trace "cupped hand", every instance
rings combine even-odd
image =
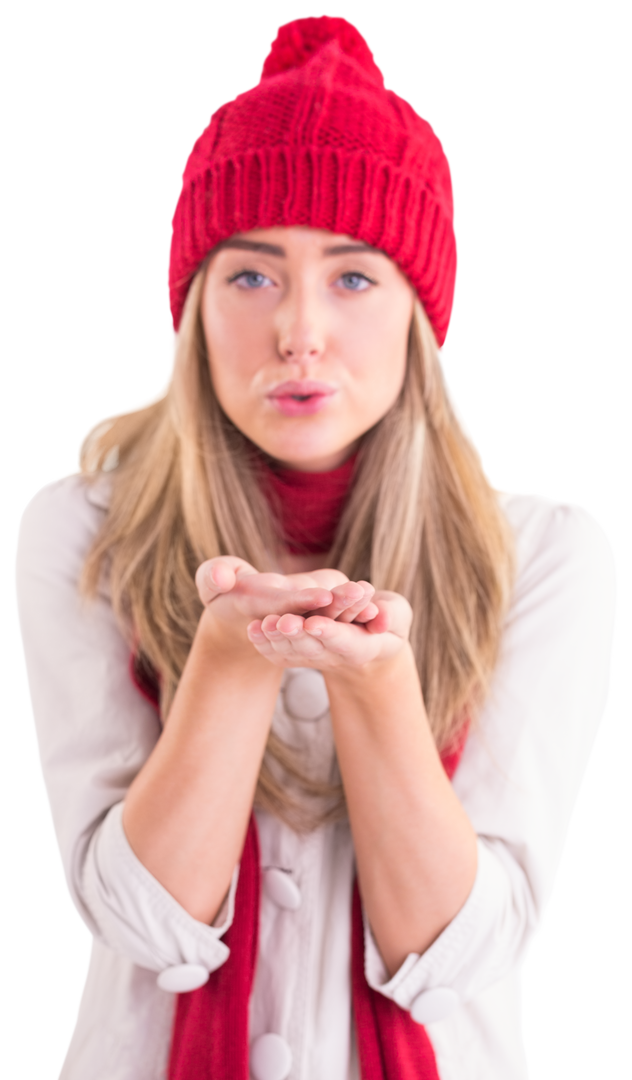
[[[374,619],[378,611],[371,600],[374,590],[368,582],[351,582],[338,570],[317,570],[307,573],[285,575],[273,573],[260,573],[244,560],[229,555],[206,561],[200,566],[196,574],[196,584],[200,598],[214,624],[226,632],[243,631],[244,641],[246,628],[251,621],[260,621],[269,616],[304,616],[317,612],[331,620],[348,622]]]
[[[323,671],[344,667],[358,668],[377,660],[386,659],[397,654],[407,644],[412,620],[412,610],[407,600],[397,593],[384,591],[374,593],[369,606],[370,616],[364,620],[362,613],[353,621],[327,616],[320,612],[304,616],[293,613],[278,614],[270,613],[263,619],[253,620],[248,627],[248,637],[259,653],[275,664],[286,667],[313,667]]]

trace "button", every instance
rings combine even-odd
[[[250,1069],[254,1080],[285,1080],[289,1075],[292,1064],[292,1056],[290,1048],[286,1041],[279,1035],[272,1033],[268,1033],[260,1036],[253,1040],[250,1049]]]
[[[182,964],[167,968],[158,975],[157,984],[160,989],[171,992],[180,993],[192,991],[204,985],[209,980],[209,971],[201,965],[195,964]]]
[[[298,909],[301,904],[301,894],[298,887],[288,872],[273,867],[264,870],[264,892],[278,907],[293,911]]]
[[[413,1020],[420,1024],[425,1024],[444,1019],[454,1011],[459,1004],[459,998],[456,992],[449,988],[437,988],[420,993],[414,1000],[410,1011]]]
[[[317,721],[326,714],[329,708],[329,701],[323,676],[320,672],[310,669],[304,669],[289,676],[284,691],[284,697],[286,709],[294,719],[301,721]]]

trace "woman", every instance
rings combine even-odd
[[[493,493],[448,403],[437,358],[450,318],[456,264],[448,165],[432,129],[386,89],[364,40],[344,19],[303,19],[281,28],[257,87],[220,109],[191,152],[174,221],[169,284],[178,343],[173,381],[164,401],[96,429],[83,448],[83,473],[42,491],[25,514],[19,557],[19,589],[25,645],[44,767],[71,891],[96,940],[76,1032],[61,1076],[114,1080],[224,1078],[512,1080],[526,1075],[519,1033],[519,962],[546,898],[605,693],[612,608],[611,560],[600,532],[581,511]]]

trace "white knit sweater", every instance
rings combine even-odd
[[[427,1022],[442,1080],[525,1080],[526,1070],[520,1032],[519,962],[550,893],[571,811],[605,700],[613,611],[613,573],[610,552],[598,527],[580,510],[513,496],[502,501],[518,543],[518,575],[493,685],[480,724],[470,736],[453,784],[479,837],[479,870],[472,893],[455,919],[422,956],[411,954],[390,981],[367,926],[366,971],[370,984]],[[192,981],[223,963],[229,952],[221,937],[230,924],[238,867],[225,908],[211,928],[191,918],[134,856],[121,825],[121,809],[126,790],[161,734],[156,713],[130,683],[129,654],[105,594],[89,605],[76,590],[81,566],[107,504],[107,489],[73,476],[41,491],[24,514],[18,557],[19,602],[30,684],[45,776],[69,887],[79,911],[94,935],[94,950],[76,1029],[61,1075],[64,1080],[164,1080],[175,997],[156,982]],[[251,1002],[250,1038],[276,1033],[289,1052],[291,1080],[354,1080],[359,1076],[350,1009],[350,902],[354,849],[347,824],[326,826],[302,838],[272,816],[258,816],[264,877],[258,968]],[[336,767],[324,682],[319,673],[300,669],[286,673],[273,724],[284,737],[303,743],[324,771]]]

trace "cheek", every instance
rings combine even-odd
[[[402,310],[384,312],[382,316],[365,324],[360,337],[356,336],[352,352],[354,360],[349,366],[350,373],[365,407],[370,410],[375,421],[386,413],[396,400],[404,382],[407,362],[409,330],[412,308],[412,301],[408,307],[401,305]]]
[[[260,336],[245,319],[234,318],[230,310],[223,310],[221,305],[208,304],[201,312],[213,385],[220,404],[228,414],[244,400],[243,391],[251,382],[259,364],[259,354],[261,350]]]
[[[235,405],[240,400],[239,387],[239,376],[235,369],[230,370],[227,366],[217,360],[218,355],[217,350],[213,352],[209,350],[209,361],[211,379],[216,397],[221,407],[229,417],[233,417]]]

